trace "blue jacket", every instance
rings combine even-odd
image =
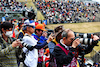
[[[38,42],[36,46],[35,47],[36,49],[40,49],[44,47],[44,46],[48,44],[46,41],[47,39],[46,38],[42,36],[40,37],[35,34],[32,34],[37,41],[38,39]]]

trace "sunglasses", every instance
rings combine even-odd
[[[35,28],[35,26],[27,26],[30,27]]]

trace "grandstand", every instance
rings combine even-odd
[[[45,17],[49,22],[47,23],[51,23],[52,25],[52,23],[56,24],[60,22],[63,23],[69,23],[84,22],[92,22],[96,21],[96,22],[100,21],[99,18],[100,20],[99,14],[100,16],[100,14],[99,10],[100,12],[99,5],[94,3],[93,4],[89,3],[79,2],[70,1],[64,2],[56,2],[58,1],[52,2],[53,1],[49,2],[51,1],[47,2],[42,2],[38,1],[36,2],[35,3],[35,4],[38,10],[40,10]]]

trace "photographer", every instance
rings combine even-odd
[[[26,32],[23,38],[23,41],[28,44],[35,47],[33,48],[35,49],[30,50],[25,47],[23,48],[23,52],[27,54],[26,55],[24,62],[25,63],[24,67],[37,67],[38,59],[38,50],[36,50],[42,48],[49,43],[52,39],[52,38],[50,35],[48,39],[46,39],[48,40],[42,43],[43,44],[38,44],[38,42],[34,37],[32,34],[35,32],[35,28],[32,24],[31,26],[31,22],[30,24],[26,25]]]
[[[0,27],[1,27],[1,31],[0,42],[0,67],[18,67],[17,63],[17,59],[16,54],[17,53],[19,49],[18,46],[22,46],[20,41],[18,40],[14,40],[16,39],[12,38],[12,31],[13,25],[11,23],[7,22],[3,22]]]
[[[79,54],[81,54],[82,49],[80,48],[81,46],[79,38],[75,39],[75,35],[73,31],[69,29],[66,29],[66,30],[62,32],[62,40],[61,38],[59,45],[58,43],[54,49],[54,55],[56,59],[57,67],[61,67],[65,66],[70,67],[77,67],[77,58]],[[86,54],[92,51],[92,50],[95,45],[93,43],[92,45],[88,45],[88,47],[86,47],[84,51],[85,51],[85,55]],[[98,40],[99,39],[95,34],[93,37],[93,40]]]
[[[54,49],[54,47],[60,42],[61,36],[62,31],[63,33],[64,27],[61,25],[57,26],[54,30],[54,34],[52,35],[56,37],[50,42],[48,44],[49,49],[50,53],[50,60],[49,67],[57,67],[53,53]]]

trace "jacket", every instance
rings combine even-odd
[[[55,58],[53,53],[54,49],[54,46],[55,48],[56,44],[58,44],[58,43],[55,38],[54,40],[48,43],[48,47],[50,52],[50,60],[49,67],[57,67]]]
[[[82,46],[81,45],[77,46],[77,49],[75,48],[70,47],[69,50],[65,48],[67,47],[63,46],[61,43],[58,45],[62,46],[60,47],[58,46],[57,45],[54,49],[54,55],[56,59],[57,67],[63,67],[64,66],[71,67],[69,66],[73,59],[73,58],[76,59],[76,63],[77,61],[77,53],[79,55],[80,54],[81,56],[82,52]],[[92,50],[94,46],[92,45],[87,46],[89,47],[85,47],[85,51],[84,49],[85,54],[86,54],[92,51]],[[68,51],[67,54],[63,51],[61,47],[64,47],[63,48],[67,51]]]
[[[8,38],[8,42],[6,42],[1,36],[0,38],[0,67],[18,67],[17,63],[17,59],[16,54],[20,52],[17,51],[20,49],[16,48],[13,48],[11,44],[12,44],[12,42],[16,39],[12,38]]]

